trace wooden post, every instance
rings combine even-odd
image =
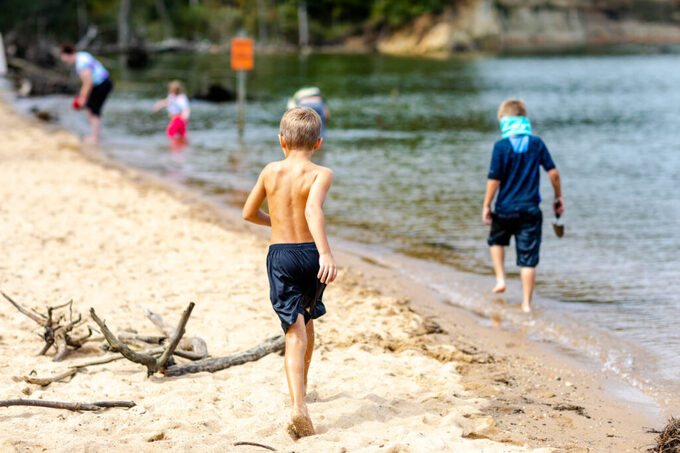
[[[301,49],[307,49],[309,45],[309,26],[307,9],[306,0],[298,0],[298,18],[299,40],[299,44]]]
[[[77,13],[78,31],[80,36],[84,35],[87,31],[88,26],[87,25],[87,8],[84,0],[79,0],[77,4]]]
[[[265,0],[257,0],[257,4],[258,36],[260,46],[266,45],[268,40],[267,33],[267,14],[268,6]]]
[[[129,25],[128,21],[130,10],[130,0],[120,0],[118,15],[118,42],[119,50],[124,53],[127,53],[129,44]]]
[[[245,108],[246,86],[246,80],[245,71],[239,69],[238,74],[238,88],[237,92],[238,102],[238,126],[239,136],[242,136],[244,132],[245,122]]]

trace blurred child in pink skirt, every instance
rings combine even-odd
[[[170,121],[166,129],[166,133],[171,141],[171,143],[186,143],[186,128],[190,115],[189,101],[185,93],[184,87],[180,81],[175,80],[168,83],[168,96],[164,99],[156,103],[153,108],[153,112],[155,113],[164,108],[166,108],[170,117]]]

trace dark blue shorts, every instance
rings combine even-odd
[[[101,112],[103,105],[113,88],[113,83],[110,78],[105,80],[105,81],[98,85],[93,88],[86,103],[86,106],[94,116],[101,116]]]
[[[294,244],[272,244],[269,249],[267,260],[267,269],[270,286],[270,297],[272,305],[280,320],[284,333],[297,319],[299,314],[304,315],[305,325],[311,319],[315,319],[325,314],[326,309],[322,301],[322,296],[326,285],[320,282],[317,276],[319,269],[319,255],[314,242]]]
[[[487,242],[489,246],[508,246],[512,236],[515,236],[515,240],[517,260],[517,265],[521,267],[535,267],[538,265],[542,231],[542,214],[538,206],[533,206],[508,212],[494,212],[492,215],[492,220],[489,238]]]

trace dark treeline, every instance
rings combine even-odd
[[[307,0],[41,0],[3,0],[0,18],[0,32],[17,43],[34,46],[41,41],[52,42],[63,40],[76,41],[85,35],[90,25],[97,25],[97,41],[108,43],[158,42],[170,38],[198,41],[206,40],[212,43],[224,43],[242,29],[263,44],[334,44],[353,34],[376,32],[387,27],[397,27],[424,13],[439,13],[448,5],[456,4],[455,0]]]

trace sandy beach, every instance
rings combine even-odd
[[[215,373],[200,373],[177,378],[147,377],[144,367],[124,360],[86,369],[69,380],[43,387],[20,380],[34,370],[41,377],[60,373],[72,365],[108,355],[93,341],[58,363],[52,362],[53,349],[45,356],[36,356],[43,344],[37,324],[0,299],[0,399],[25,398],[65,401],[133,400],[137,405],[130,409],[110,409],[94,413],[23,407],[0,408],[0,451],[268,451],[258,446],[233,446],[237,442],[257,442],[285,452],[392,452],[635,451],[652,444],[653,435],[644,432],[653,421],[640,408],[614,398],[611,390],[619,384],[532,343],[519,333],[484,327],[462,310],[443,309],[423,288],[392,280],[389,267],[372,264],[353,253],[338,251],[340,274],[324,295],[328,313],[317,322],[317,344],[310,372],[309,406],[318,434],[295,442],[285,431],[290,403],[280,354]],[[78,138],[67,132],[48,129],[13,112],[8,105],[0,103],[0,201],[0,289],[22,304],[40,311],[73,299],[73,308],[85,317],[92,306],[114,332],[132,329],[141,334],[157,335],[144,313],[144,307],[159,313],[174,325],[190,300],[197,304],[187,326],[187,335],[205,338],[211,356],[224,356],[249,348],[282,331],[270,305],[265,263],[267,244],[264,233],[242,225],[235,216],[142,174],[83,154]]]

